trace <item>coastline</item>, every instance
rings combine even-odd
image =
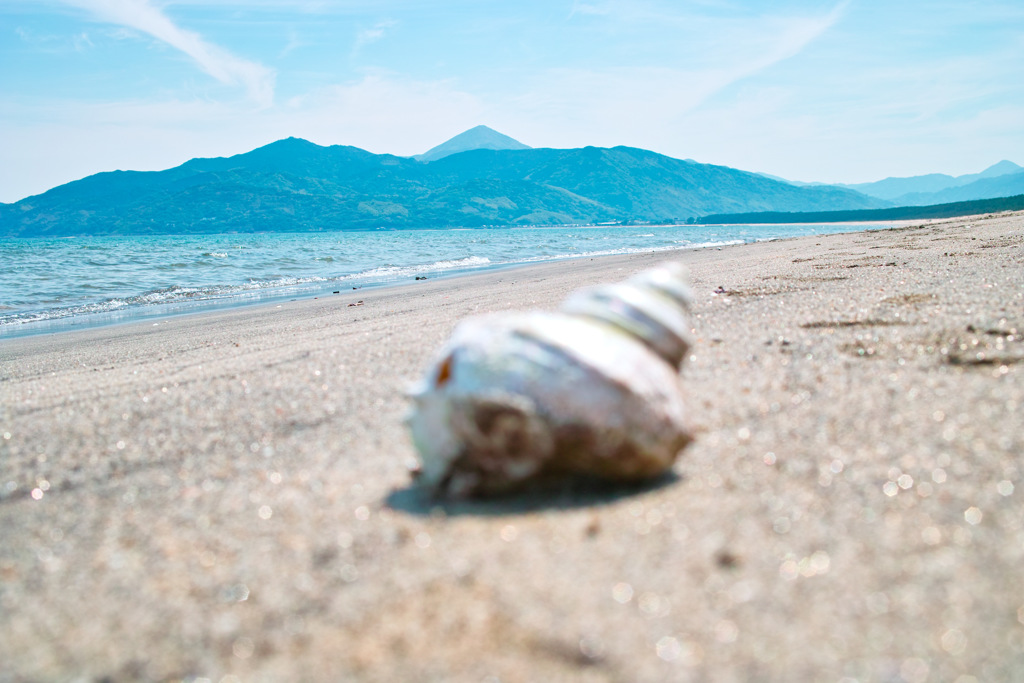
[[[1007,680],[1024,669],[1024,615],[1019,568],[1024,556],[1024,433],[1019,418],[1024,402],[1024,212],[883,230],[820,235],[677,253],[692,272],[696,345],[682,373],[698,441],[679,457],[674,478],[634,491],[561,489],[499,501],[434,507],[411,492],[405,462],[414,455],[403,427],[404,391],[461,317],[482,312],[552,307],[579,286],[615,281],[666,259],[666,252],[557,261],[330,296],[0,340],[0,529],[0,656],[13,680],[82,677],[119,680],[181,678],[404,680],[735,680]]]
[[[26,288],[20,277],[0,278],[0,288],[8,288],[6,306],[0,306],[0,339],[190,314],[336,294],[353,289],[388,287],[429,278],[445,278],[546,262],[620,254],[710,248],[810,234],[828,234],[874,228],[879,223],[840,223],[827,225],[807,224],[764,226],[730,225],[571,226],[488,229],[445,229],[319,233],[273,233],[152,236],[144,247],[119,237],[105,236],[50,240],[42,238],[0,240],[0,257],[7,260],[10,273],[35,270],[50,262],[65,263],[59,277],[49,278],[44,289]],[[101,263],[82,259],[82,250],[105,253]],[[394,244],[381,244],[381,240],[400,243],[401,256],[396,254]],[[546,243],[540,250],[524,234]],[[447,244],[437,236],[460,235]],[[475,233],[467,245],[463,232]]]

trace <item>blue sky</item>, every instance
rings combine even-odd
[[[1006,157],[1024,165],[1024,4],[1018,0],[794,1],[542,0],[376,0],[184,0],[0,0],[0,201],[10,202],[91,173],[117,169],[156,170],[196,157],[236,154],[287,136],[404,155],[419,153],[472,126],[483,123],[533,146],[565,147],[631,145],[674,156],[804,180],[850,183],[931,172],[974,173]]]

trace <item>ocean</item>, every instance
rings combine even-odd
[[[0,238],[0,337],[55,332],[78,326],[90,326],[328,293],[345,289],[386,286],[412,281],[535,262],[618,254],[704,248],[804,235],[864,230],[865,224],[615,226],[536,228],[379,230],[360,232],[234,234],[128,237]]]

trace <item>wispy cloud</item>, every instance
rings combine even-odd
[[[536,77],[524,93],[514,96],[508,106],[553,120],[573,121],[570,129],[608,143],[606,131],[630,130],[633,139],[649,143],[642,131],[671,129],[673,121],[698,108],[718,93],[773,66],[798,55],[839,21],[847,4],[842,2],[825,15],[806,17],[752,17],[721,27],[719,35],[693,52],[679,56],[679,66],[633,66],[598,69],[570,68],[549,69]],[[638,8],[624,8],[623,12],[636,13]],[[641,21],[647,21],[652,15],[646,14]],[[609,21],[618,21],[614,14]]]
[[[181,28],[148,0],[62,0],[66,4],[86,9],[99,20],[135,29],[167,44],[192,58],[203,71],[222,83],[244,87],[249,97],[263,108],[273,104],[274,83],[274,72],[261,64],[238,57],[226,50],[205,40],[198,33]]]
[[[569,16],[571,18],[577,15],[607,15],[611,13],[611,9],[608,3],[588,2],[581,0],[574,0]]]
[[[373,27],[361,30],[357,35],[352,50],[353,55],[357,54],[362,48],[383,38],[386,33],[387,29],[394,27],[398,23],[393,20],[386,20],[376,23]]]
[[[734,74],[739,78],[751,75],[782,61],[800,54],[804,49],[834,26],[842,17],[851,0],[842,0],[826,15],[817,17],[783,18],[769,21],[766,26],[767,31],[775,36],[767,49],[757,58],[742,66]]]
[[[290,28],[287,33],[288,41],[284,48],[278,53],[278,59],[286,56],[297,49],[309,45],[300,38],[297,32],[294,28]]]
[[[81,52],[89,48],[93,48],[94,45],[87,33],[83,32],[72,38],[73,45],[77,51]]]
[[[25,43],[31,45],[38,50],[54,54],[63,53],[71,50],[82,52],[94,46],[87,33],[83,32],[70,36],[53,33],[37,33],[19,25],[14,30],[15,34]]]

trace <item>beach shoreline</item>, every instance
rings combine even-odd
[[[331,295],[0,340],[0,662],[0,680],[84,679],[333,680],[766,680],[1009,680],[1024,669],[1024,603],[1019,568],[1024,557],[1024,431],[1019,418],[1024,402],[1024,212],[703,249],[563,260]],[[692,323],[697,341],[682,372],[697,441],[682,454],[671,477],[635,490],[564,487],[498,501],[435,505],[411,488],[407,467],[414,454],[403,426],[407,390],[459,319],[479,313],[553,307],[578,287],[617,281],[671,256],[688,265],[695,295]]]
[[[118,274],[113,285],[99,266],[69,273],[61,268],[60,291],[51,286],[46,291],[22,290],[19,280],[2,283],[11,288],[7,295],[21,304],[0,307],[0,339],[45,334],[249,306],[273,304],[306,298],[328,296],[352,290],[398,286],[426,279],[440,279],[579,258],[603,257],[604,242],[576,242],[577,251],[569,248],[564,235],[609,230],[609,226],[565,226],[554,228],[451,229],[391,231],[383,234],[399,240],[422,234],[460,235],[465,232],[495,240],[491,248],[463,238],[453,241],[454,252],[427,254],[410,244],[407,258],[396,263],[395,255],[358,249],[354,261],[363,263],[350,272],[324,268],[320,262],[335,264],[333,239],[383,236],[377,231],[322,233],[259,233],[252,235],[171,236],[151,238],[175,244],[175,248],[152,246],[143,266],[137,249],[118,254],[118,239],[104,236],[95,239],[116,241],[103,244],[107,268],[114,267]],[[855,231],[885,226],[898,228],[907,221],[823,224],[758,226],[756,231],[775,236],[760,239],[744,233],[751,225],[681,225],[613,226],[613,231],[653,230],[651,234],[616,235],[611,251],[623,253],[664,252],[718,247],[790,237],[785,232],[795,229],[796,235]],[[291,270],[287,277],[258,258],[247,264],[231,264],[234,269],[248,269],[244,278],[227,281],[218,269],[194,272],[187,269],[197,250],[218,260],[235,254],[238,249],[260,253],[271,259],[274,252],[287,263],[300,255],[293,252],[295,240],[324,255],[307,264],[308,269],[296,271],[294,263],[279,264]],[[11,260],[12,272],[39,267],[39,260],[81,259],[81,253],[48,253],[45,238],[15,239],[20,247],[6,252],[0,239],[0,255]],[[525,243],[507,244],[504,249],[493,250],[518,233],[564,233],[556,246],[547,245],[547,255],[534,255]],[[277,253],[270,243],[230,244],[233,237],[244,241],[285,239],[284,253]],[[700,233],[724,228],[726,236],[701,242]],[[81,250],[81,238],[56,241],[62,249],[70,244]],[[644,239],[658,236],[658,246],[644,245]],[[167,259],[176,262],[173,274],[166,274]],[[177,242],[193,240],[191,251]],[[202,239],[217,239],[216,247],[208,246]],[[41,250],[19,248],[37,242]],[[92,299],[80,292],[86,282]],[[135,281],[135,288],[126,288],[124,280]],[[140,270],[123,269],[128,262]],[[69,297],[69,291],[79,291],[79,296]],[[31,263],[20,262],[30,253]],[[600,247],[595,254],[586,251]]]

